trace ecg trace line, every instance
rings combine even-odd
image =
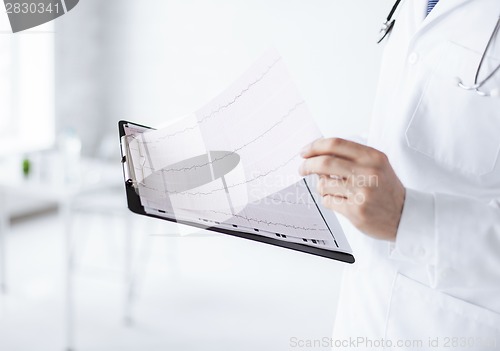
[[[229,186],[216,189],[213,190],[209,192],[176,192],[174,193],[192,196],[206,195],[210,195],[216,192],[221,191],[225,191],[225,190],[253,182],[257,180],[265,177],[283,167],[290,163],[293,160],[298,157],[298,155],[294,155],[294,156],[279,166],[266,172],[259,175],[247,181],[242,182],[229,185]]]
[[[162,140],[182,134],[187,131],[195,129],[200,124],[213,117],[217,114],[226,109],[232,105],[247,92],[254,86],[264,79],[264,78],[274,67],[282,58],[280,57],[270,64],[262,74],[255,80],[250,83],[235,96],[233,100],[219,107],[203,117],[197,121],[196,125],[187,127],[181,130],[163,136],[157,139]],[[151,142],[145,142],[148,143],[153,143]]]
[[[301,105],[306,103],[302,101],[293,106],[286,114],[282,116],[282,118],[269,128],[261,134],[255,138],[237,148],[232,151],[228,151],[227,153],[222,156],[215,158],[210,161],[204,162],[204,163],[187,167],[177,168],[161,169],[160,171],[165,173],[176,172],[180,172],[189,171],[194,169],[201,168],[222,160],[238,152],[262,138],[269,133],[275,128],[282,123]]]
[[[206,196],[210,195],[219,191],[224,191],[227,189],[232,188],[250,183],[255,181],[261,178],[265,177],[281,168],[285,167],[288,164],[299,156],[298,153],[291,158],[282,164],[277,167],[259,175],[253,178],[243,182],[232,184],[226,187],[218,188],[214,189],[209,192],[194,192],[172,191],[164,190],[151,187],[144,184],[139,184],[144,188],[150,190],[156,191],[165,194],[176,194],[192,196]]]
[[[305,104],[305,101],[301,101],[296,104],[277,122],[261,134],[255,138],[237,148],[232,151],[228,151],[224,156],[221,156],[204,163],[187,167],[177,168],[164,169],[158,170],[166,173],[175,172],[181,172],[203,167],[216,162],[220,161],[241,150],[251,144],[262,138],[283,122],[301,105]],[[147,166],[146,167],[145,162],[141,165],[141,168],[135,167],[137,170],[141,170],[144,174],[144,169],[148,169],[155,173],[156,171],[153,167]],[[136,150],[142,155],[140,148],[137,149],[133,148]]]
[[[204,121],[211,118],[216,114],[227,108],[233,104],[247,92],[255,85],[261,81],[262,81],[264,77],[268,74],[281,59],[281,57],[279,57],[270,65],[267,68],[261,75],[261,76],[252,82],[237,95],[233,98],[233,100],[226,104],[220,107],[215,111],[214,111],[200,119],[199,123],[205,122]]]
[[[208,210],[206,211],[224,215],[244,219],[250,222],[255,222],[268,225],[273,225],[282,226],[288,228],[307,231],[328,231],[328,229],[324,228],[315,228],[300,226],[298,226],[291,224],[276,222],[274,222],[266,220],[257,219],[238,214],[232,214],[214,210]]]

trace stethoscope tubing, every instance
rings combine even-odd
[[[498,95],[498,89],[495,89],[495,94],[482,91],[480,88],[493,78],[500,70],[500,64],[486,77],[479,82],[479,75],[485,59],[494,39],[500,28],[500,15],[497,22],[497,23],[489,39],[486,47],[483,53],[479,64],[476,71],[473,85],[466,85],[461,78],[457,77],[457,86],[464,90],[477,92],[476,93],[481,96],[489,96]],[[397,0],[394,4],[381,28],[379,33],[380,37],[377,43],[381,43],[392,30],[396,21],[393,17],[402,0]]]

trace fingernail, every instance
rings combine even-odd
[[[299,167],[298,171],[300,175],[303,175],[304,169],[304,164],[302,163]]]
[[[311,144],[309,144],[305,146],[301,149],[300,154],[303,157],[308,153],[311,148]]]

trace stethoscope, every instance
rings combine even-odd
[[[500,16],[492,33],[485,49],[483,53],[479,64],[476,71],[473,85],[466,85],[460,77],[456,77],[456,85],[465,90],[474,92],[481,96],[488,97],[500,97],[500,89],[496,88],[488,92],[481,90],[482,87],[495,76],[496,73],[500,71],[500,64],[485,78],[481,81],[478,81],[480,72],[489,49],[491,46],[495,36],[500,29]],[[395,20],[393,16],[400,4],[402,0],[397,0],[393,6],[381,28],[379,34],[379,38],[377,43],[381,43],[393,29],[395,24]]]

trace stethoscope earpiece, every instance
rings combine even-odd
[[[381,43],[385,38],[391,31],[395,23],[395,21],[393,18],[392,20],[386,21],[383,24],[380,30],[379,34],[379,38],[377,42],[377,44]]]
[[[459,77],[455,77],[455,85],[464,90],[469,91],[473,91],[480,96],[487,97],[500,97],[500,89],[496,88],[492,90],[488,93],[481,90],[480,89],[482,85],[481,83],[470,86],[465,85]]]
[[[471,85],[473,86],[468,86],[463,83],[462,79],[458,78],[460,77],[455,77],[455,82],[457,86],[463,89],[468,91],[477,90],[480,86],[479,84]]]
[[[382,26],[379,33],[379,38],[377,42],[377,44],[381,43],[391,31],[393,29],[395,22],[394,18],[393,20],[392,18],[399,5],[401,1],[402,0],[396,0],[396,1]]]

